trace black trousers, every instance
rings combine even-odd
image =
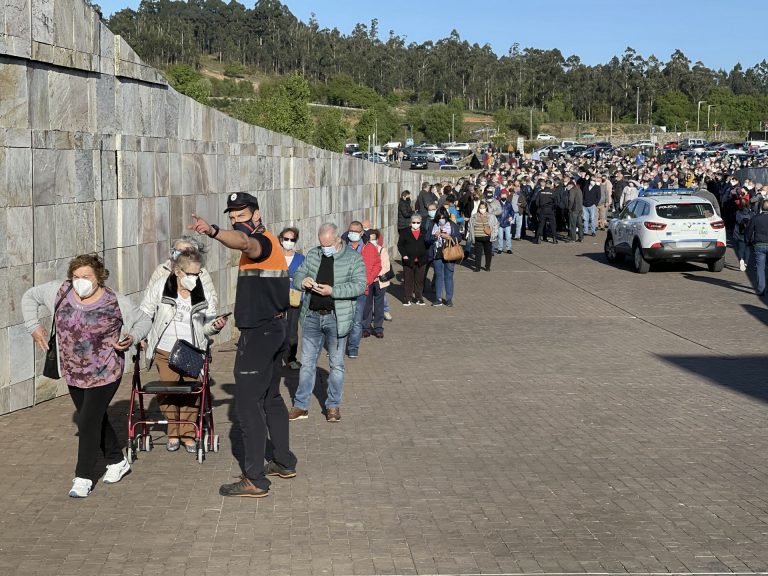
[[[123,461],[124,456],[116,434],[109,421],[107,410],[120,384],[120,380],[107,385],[88,388],[69,387],[70,395],[77,411],[76,418],[78,429],[78,457],[75,472],[76,477],[91,479],[100,451],[110,465]]]
[[[570,240],[575,241],[577,234],[578,229],[578,239],[583,240],[584,233],[583,228],[583,223],[582,221],[583,217],[581,212],[569,212],[569,236]]]
[[[265,321],[263,325],[252,328],[241,328],[234,368],[235,387],[234,394],[235,413],[242,436],[242,444],[244,455],[244,475],[261,489],[268,489],[271,483],[264,474],[266,444],[268,434],[274,449],[274,461],[285,467],[294,468],[297,460],[289,448],[289,430],[288,411],[279,389],[282,359],[285,352],[286,320],[277,318]]]
[[[288,309],[286,340],[286,351],[284,355],[284,360],[286,364],[297,360],[298,338],[298,327],[301,307],[294,308],[292,307]]]
[[[486,268],[490,270],[491,263],[493,252],[492,243],[490,237],[484,237],[480,238],[475,238],[474,243],[474,254],[475,270],[480,270],[482,255],[485,255]]]
[[[403,267],[404,287],[405,292],[403,302],[417,301],[422,300],[426,266],[423,262],[418,264]]]
[[[545,225],[548,220],[549,222],[552,235],[553,239],[557,240],[557,225],[554,212],[552,211],[545,211],[539,213],[539,218],[536,235],[537,240],[541,239],[545,229]]]

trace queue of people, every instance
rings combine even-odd
[[[300,231],[288,226],[276,236],[263,224],[257,198],[243,192],[229,195],[225,212],[231,228],[226,230],[194,214],[189,229],[199,235],[182,237],[173,244],[168,260],[154,270],[140,306],[105,285],[109,272],[98,255],[79,255],[70,262],[66,278],[31,288],[21,298],[25,325],[39,349],[52,352],[53,364],[68,386],[76,411],[78,454],[70,497],[86,497],[92,491],[99,454],[107,461],[102,483],[117,483],[131,470],[106,412],[124,373],[126,353],[135,345],[144,347],[148,367],[154,365],[161,380],[181,384],[189,379],[169,364],[168,353],[180,339],[204,349],[227,324],[227,315],[219,315],[216,290],[204,262],[205,248],[199,240],[201,234],[240,254],[234,320],[240,334],[234,370],[234,404],[245,453],[240,480],[220,486],[220,495],[259,498],[269,495],[270,477],[295,478],[298,459],[290,448],[290,422],[308,418],[319,356],[326,351],[331,369],[324,417],[331,423],[340,422],[346,360],[358,358],[362,338],[384,339],[384,321],[389,315],[387,293],[394,274],[387,238],[367,221],[351,221],[342,235],[335,223],[323,223],[318,232],[318,245],[303,254],[296,250]],[[512,244],[531,234],[533,241],[578,241],[607,227],[608,216],[617,214],[644,188],[692,187],[711,201],[731,230],[741,269],[746,270],[754,254],[758,275],[758,294],[766,291],[765,266],[768,255],[768,189],[736,174],[741,167],[763,167],[759,160],[677,158],[662,164],[652,158],[604,156],[589,164],[560,159],[546,161],[496,155],[481,173],[450,183],[424,183],[414,203],[410,190],[402,192],[397,209],[397,253],[403,269],[403,306],[424,306],[427,293],[432,307],[453,306],[456,258],[447,256],[460,241],[474,271],[490,271],[495,255],[513,253]],[[185,423],[197,409],[195,399],[169,394],[157,398],[167,423],[167,451],[194,451],[194,429]],[[279,389],[282,367],[299,371],[299,385],[289,411]],[[43,306],[53,315],[54,338],[38,322],[38,306]],[[272,448],[266,461],[268,440]]]

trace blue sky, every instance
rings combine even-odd
[[[768,18],[768,2],[761,0],[528,0],[512,2],[487,2],[451,0],[425,1],[380,0],[373,2],[354,0],[284,0],[293,14],[306,22],[314,11],[321,28],[337,28],[347,35],[357,22],[370,23],[372,18],[378,18],[380,34],[385,39],[391,29],[411,42],[420,42],[447,37],[454,28],[470,43],[490,43],[497,55],[506,54],[512,44],[517,41],[522,47],[559,48],[566,57],[576,53],[586,65],[604,63],[630,46],[646,58],[652,54],[664,62],[679,47],[693,63],[700,60],[710,68],[730,70],[738,61],[747,69],[767,57],[759,31]],[[106,16],[125,7],[137,8],[140,0],[97,0]],[[250,0],[242,3],[251,8],[256,2]]]

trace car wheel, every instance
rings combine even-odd
[[[647,273],[650,269],[650,263],[644,258],[642,254],[642,250],[639,244],[635,244],[633,254],[634,268],[637,273],[643,274]]]
[[[712,261],[707,261],[707,265],[710,272],[720,272],[724,269],[725,265],[725,258],[723,257],[719,259]]]
[[[604,248],[604,252],[607,259],[610,263],[620,263],[623,259],[623,255],[617,252],[613,239],[611,234],[609,233],[605,241]]]

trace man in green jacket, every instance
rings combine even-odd
[[[326,421],[337,422],[341,419],[340,410],[344,382],[346,341],[353,324],[357,298],[365,292],[367,281],[366,268],[360,253],[342,244],[336,224],[326,223],[321,226],[318,233],[320,245],[307,252],[305,260],[293,275],[293,286],[299,286],[308,293],[303,300],[300,316],[302,324],[302,353],[298,387],[289,417],[291,421],[307,418],[310,399],[315,385],[317,361],[325,345],[329,353],[330,372],[326,405]]]

